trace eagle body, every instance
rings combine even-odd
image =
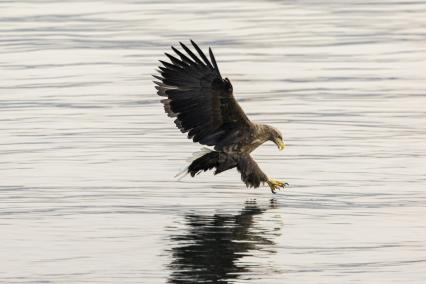
[[[266,141],[273,141],[281,151],[284,147],[281,133],[270,125],[251,122],[234,97],[232,84],[228,78],[222,78],[211,48],[209,48],[210,61],[194,41],[190,41],[198,55],[185,45],[180,43],[184,52],[172,47],[173,51],[177,54],[179,58],[166,53],[171,62],[160,61],[162,65],[159,69],[160,76],[153,75],[159,81],[155,81],[158,96],[165,97],[161,101],[168,116],[174,118],[175,125],[179,128],[182,133],[187,133],[188,138],[203,145],[210,146],[215,150],[209,151],[198,157],[188,166],[187,171],[192,177],[203,171],[215,169],[215,175],[235,167],[240,172],[242,181],[249,187],[257,187],[266,182],[274,193],[276,188],[285,187],[286,183],[268,178],[249,154]]]
[[[234,135],[238,137],[238,143],[232,144],[227,145],[223,147],[215,147],[215,150],[227,153],[235,153],[248,154],[255,150],[258,147],[269,140],[270,140],[269,127],[268,125],[255,123],[251,123],[249,127],[241,130],[237,130]]]

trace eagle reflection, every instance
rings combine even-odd
[[[172,241],[178,245],[171,250],[173,260],[169,267],[172,271],[171,275],[169,279],[169,283],[228,283],[229,280],[237,278],[239,274],[249,271],[249,267],[245,266],[241,263],[237,263],[242,256],[253,255],[253,250],[268,250],[268,252],[274,252],[270,247],[275,243],[268,238],[278,233],[279,230],[272,228],[266,229],[259,226],[254,221],[254,216],[262,214],[268,209],[277,207],[276,199],[272,199],[270,205],[264,208],[260,208],[255,201],[250,201],[246,202],[244,207],[239,214],[234,215],[222,214],[216,214],[212,216],[207,216],[191,214],[185,217],[188,230],[185,234],[172,236]]]

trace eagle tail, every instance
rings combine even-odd
[[[193,153],[192,156],[187,159],[186,158],[186,162],[190,163],[190,165],[184,168],[177,174],[174,176],[180,180],[184,178],[184,177],[190,173],[189,168],[194,162],[203,156],[215,151],[213,151],[206,147],[203,147],[201,150]]]
[[[212,151],[209,152],[193,160],[191,164],[188,167],[187,172],[193,177],[197,174],[203,171],[206,171],[215,168],[217,168],[219,164],[219,160],[220,152]]]
[[[183,171],[184,175],[189,174],[193,177],[201,172],[213,169],[215,169],[215,175],[232,168],[236,167],[238,158],[233,156],[233,155],[222,152],[214,151],[207,148],[203,148],[200,152],[194,153],[190,165]]]

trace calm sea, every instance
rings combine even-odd
[[[291,283],[426,283],[426,1],[202,1],[47,1],[0,1],[0,283],[7,283]],[[196,40],[204,50],[212,46],[222,73],[232,81],[236,97],[251,119],[272,124],[283,132],[287,147],[282,153],[271,143],[266,143],[253,154],[262,169],[272,177],[286,180],[291,187],[273,196],[268,188],[246,189],[235,169],[214,177],[211,173],[178,181],[174,177],[186,164],[186,159],[201,148],[185,138],[165,115],[155,91],[151,76],[170,45]]]

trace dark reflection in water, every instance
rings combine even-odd
[[[250,256],[255,254],[255,251],[262,250],[266,250],[270,253],[274,253],[273,246],[275,244],[270,238],[278,231],[276,227],[272,228],[262,228],[254,221],[254,216],[262,214],[271,208],[276,208],[278,205],[276,199],[271,199],[270,204],[264,208],[260,208],[254,200],[246,201],[244,206],[240,213],[235,215],[227,214],[217,214],[210,216],[191,214],[185,216],[187,228],[187,232],[183,234],[172,236],[172,241],[178,245],[172,249],[172,256],[173,260],[169,267],[172,272],[168,283],[228,283],[229,280],[237,278],[240,274],[249,271],[249,266],[237,261],[244,256]]]

